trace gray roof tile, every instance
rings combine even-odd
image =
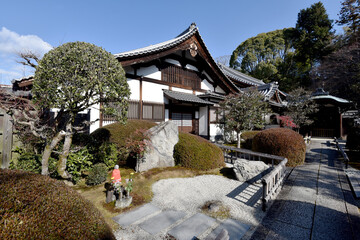
[[[218,63],[219,68],[223,71],[224,74],[230,78],[240,82],[254,86],[257,86],[265,84],[262,80],[257,79],[233,69],[222,64]]]
[[[186,102],[195,103],[207,105],[213,105],[214,103],[204,100],[193,94],[184,93],[180,92],[167,90],[163,89],[163,91],[166,97],[176,100]]]

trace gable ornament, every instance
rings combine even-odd
[[[194,42],[190,44],[189,50],[192,57],[195,57],[197,54],[197,46]]]

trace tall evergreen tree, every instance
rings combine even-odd
[[[304,70],[310,70],[314,63],[320,60],[326,55],[330,53],[330,48],[328,48],[334,35],[332,28],[332,20],[330,20],[322,3],[320,2],[314,4],[309,8],[303,9],[299,12],[298,17],[297,23],[295,29],[294,39],[295,55],[298,63],[301,64]]]
[[[359,32],[360,26],[360,0],[344,0],[342,3],[342,7],[339,14],[339,20],[335,21],[340,25],[344,25],[348,26],[351,33],[351,35],[355,35]]]

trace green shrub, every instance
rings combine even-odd
[[[107,167],[109,169],[113,169],[116,164],[118,163],[119,153],[115,144],[107,142],[104,142],[98,149],[97,154],[96,152],[95,157],[99,163],[104,163]]]
[[[198,136],[193,135],[188,133],[179,132],[179,142],[175,145],[174,150],[174,155],[175,163],[184,167],[200,170],[207,170],[217,168],[224,166],[224,161],[223,154],[220,148],[204,139]]]
[[[246,131],[241,134],[241,138],[243,141],[241,143],[241,148],[243,148],[251,150],[252,148],[252,141],[256,134],[260,132],[261,131]]]
[[[360,150],[360,129],[352,129],[348,135],[347,137],[346,146],[349,149],[353,151],[356,150]]]
[[[291,167],[303,164],[305,160],[306,149],[306,145],[304,141],[302,136],[294,131],[286,128],[274,128],[261,131],[254,137],[253,141],[252,150],[255,151],[285,157],[289,160],[288,161],[287,166],[291,166]]]
[[[88,201],[81,197],[78,193],[67,186],[63,183],[46,176],[18,170],[4,170],[0,169],[0,226],[0,239],[95,239],[115,239],[111,229],[106,223],[100,212]]]
[[[89,172],[89,174],[86,179],[86,184],[89,185],[97,185],[102,183],[106,181],[108,173],[108,167],[103,163],[98,163],[94,165]]]
[[[72,181],[76,184],[81,178],[84,173],[88,172],[93,164],[92,162],[93,160],[93,155],[89,152],[87,148],[86,147],[76,152],[73,152],[68,155],[67,162],[66,170],[72,175]]]
[[[42,157],[40,154],[36,154],[33,152],[29,151],[25,151],[25,150],[21,148],[17,148],[13,151],[19,154],[18,158],[14,161],[11,161],[10,165],[10,169],[15,169],[33,172],[34,173],[41,173],[42,163],[41,164]],[[57,169],[57,160],[51,157],[49,159],[49,164],[48,168],[49,170],[50,176],[55,177],[57,176],[56,167]]]

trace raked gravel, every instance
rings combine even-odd
[[[233,180],[221,176],[213,175],[203,175],[191,178],[177,178],[160,180],[153,185],[153,189],[154,197],[151,203],[163,209],[172,209],[194,213],[199,212],[201,207],[208,201],[220,201],[230,209],[231,218],[239,220],[244,223],[254,225],[265,215],[261,209],[261,200],[259,197],[255,203],[255,204],[248,202],[255,193],[261,191],[260,185],[250,184]],[[236,196],[234,197],[226,196],[236,189],[244,189]]]
[[[221,176],[213,175],[202,175],[197,177],[187,178],[177,178],[160,180],[154,184],[152,188],[154,195],[151,204],[155,205],[163,210],[169,209],[183,211],[189,216],[201,211],[201,207],[208,201],[220,201],[230,209],[231,218],[253,226],[257,226],[265,214],[261,209],[261,193],[261,189],[259,184],[250,184],[233,180]],[[117,239],[167,239],[166,233],[169,229],[160,233],[155,236],[149,234],[136,225],[132,225],[124,228],[114,233]],[[253,197],[256,192],[258,196],[254,202]],[[232,194],[237,191],[237,195]]]

